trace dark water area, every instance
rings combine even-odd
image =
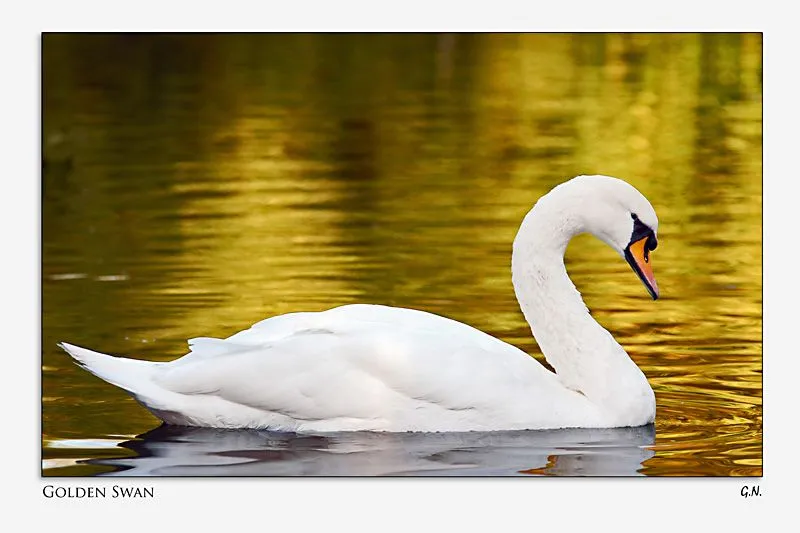
[[[537,34],[532,35],[404,34],[161,35],[45,34],[42,45],[42,475],[570,475],[759,476],[762,472],[762,37],[757,34]],[[510,273],[511,243],[523,216],[543,193],[571,176],[598,173],[623,177],[646,195],[659,215],[659,246],[653,262],[662,298],[653,303],[625,262],[597,239],[580,235],[567,248],[567,269],[595,318],[614,335],[648,377],[658,401],[654,428],[458,434],[336,434],[320,436],[166,428],[125,393],[79,369],[55,344],[62,341],[135,358],[168,361],[186,353],[186,339],[199,336],[226,337],[268,316],[297,311],[316,311],[347,303],[378,303],[426,310],[470,324],[543,359],[515,300]]]

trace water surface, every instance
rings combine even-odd
[[[43,41],[42,304],[42,454],[44,475],[155,474],[279,475],[465,473],[496,475],[527,472],[563,475],[762,475],[761,44],[760,35],[133,35],[49,35]],[[567,268],[596,319],[613,333],[649,378],[657,396],[657,418],[650,441],[642,433],[510,432],[504,435],[353,436],[297,437],[250,432],[236,436],[210,431],[154,430],[160,423],[124,393],[75,367],[55,343],[64,340],[110,353],[166,362],[186,352],[185,339],[198,336],[226,337],[269,315],[361,302],[418,308],[468,323],[543,359],[517,306],[510,280],[510,246],[521,219],[538,197],[571,175],[605,173],[626,179],[649,197],[659,216],[659,246],[652,258],[662,297],[654,303],[626,263],[602,243],[586,235],[575,239],[567,251]],[[335,453],[350,445],[359,449],[350,463]]]
[[[101,475],[111,476],[453,476],[569,475],[574,476],[637,476],[643,462],[652,457],[655,432],[652,425],[634,428],[598,429],[574,429],[551,431],[526,431],[403,433],[343,432],[316,435],[266,431],[176,427],[163,425],[134,439],[114,443],[116,456],[100,457],[84,462],[104,469]],[[62,442],[54,447],[97,447],[91,443]]]

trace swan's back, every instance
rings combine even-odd
[[[159,417],[170,423],[200,426],[265,428],[294,431],[381,430],[390,431],[437,431],[530,428],[532,417],[547,413],[542,422],[558,428],[567,425],[586,411],[585,400],[577,393],[563,390],[556,377],[525,353],[470,326],[437,315],[421,311],[358,303],[321,312],[295,313],[270,318],[225,339],[200,338],[190,340],[191,352],[178,360],[161,365],[149,378],[146,397],[137,394],[137,386],[123,386]],[[163,392],[154,396],[154,387]]]

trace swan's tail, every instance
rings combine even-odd
[[[151,396],[156,387],[151,378],[159,365],[164,363],[136,360],[111,356],[63,342],[58,344],[63,349],[81,366],[96,376],[110,383],[123,389],[138,398]]]

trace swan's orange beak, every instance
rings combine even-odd
[[[654,300],[659,297],[659,291],[657,283],[655,279],[650,258],[650,251],[652,248],[648,240],[652,237],[648,236],[630,244],[625,250],[625,258],[639,277]]]

